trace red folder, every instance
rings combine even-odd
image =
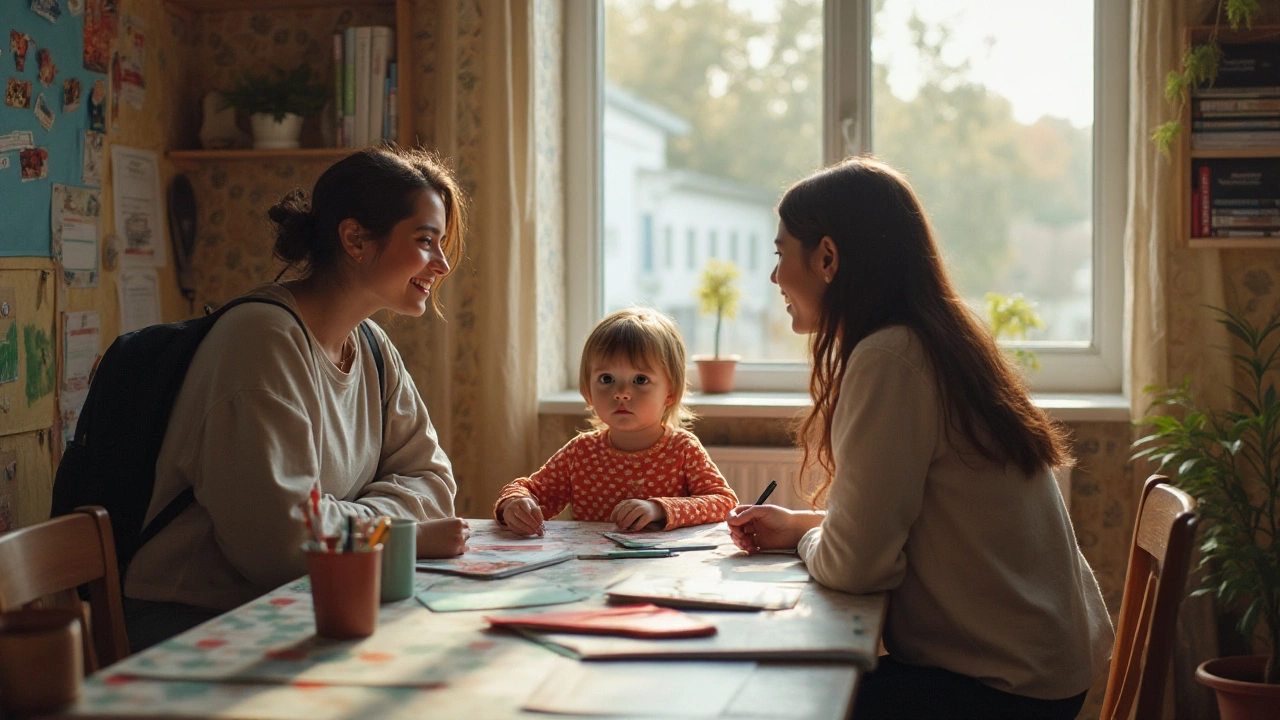
[[[491,626],[498,627],[578,633],[612,635],[641,638],[678,638],[714,635],[717,629],[710,623],[680,611],[651,604],[634,604],[575,611],[547,612],[485,617]]]

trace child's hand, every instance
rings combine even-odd
[[[543,514],[537,502],[531,498],[515,498],[505,503],[501,510],[503,522],[509,529],[518,534],[528,536],[536,535],[540,537],[545,534],[545,527]]]
[[[611,514],[610,519],[622,531],[637,531],[654,522],[661,522],[665,524],[666,516],[664,508],[659,504],[650,500],[634,499],[628,499],[617,504]]]

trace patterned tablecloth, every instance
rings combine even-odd
[[[397,717],[506,718],[522,716],[521,706],[549,674],[576,664],[514,635],[488,629],[482,615],[503,611],[431,612],[414,598],[381,606],[376,634],[353,642],[316,638],[308,580],[304,577],[88,678],[80,702],[67,713],[77,717],[126,717],[147,716],[292,718]],[[771,581],[803,581],[807,576],[797,558],[778,554],[747,557],[730,545],[727,532],[722,524],[672,532],[672,539],[712,538],[722,546],[713,551],[686,552],[669,559],[573,560],[500,581],[472,580],[426,572],[417,573],[415,589],[457,592],[502,586],[560,586],[587,598],[565,608],[602,604],[604,587],[634,571],[694,577]],[[852,689],[857,672],[849,666],[811,666],[806,676],[774,669],[767,680],[776,692],[762,699],[745,690],[724,715],[769,716],[768,705],[775,705],[780,717],[838,716]],[[487,520],[472,520],[472,544],[564,545],[579,553],[600,552],[616,547],[599,533],[613,528],[607,523],[548,522],[546,538],[519,539]],[[845,596],[806,582],[800,605],[775,617],[819,616],[865,624],[872,636],[882,620],[883,598]],[[787,676],[806,689],[803,700],[783,698]],[[679,663],[647,663],[647,671],[679,673]]]

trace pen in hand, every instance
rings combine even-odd
[[[760,496],[755,502],[754,505],[763,505],[778,485],[776,481],[771,480]]]

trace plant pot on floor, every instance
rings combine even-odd
[[[741,357],[735,355],[718,357],[708,356],[695,357],[694,360],[697,365],[700,381],[701,392],[705,394],[719,394],[731,392],[734,387],[734,378],[736,366]]]
[[[274,115],[267,113],[255,113],[250,117],[255,149],[297,149],[299,145],[299,138],[303,123],[303,117],[292,113],[286,114],[282,120],[277,121]]]
[[[1196,681],[1215,690],[1221,720],[1238,720],[1271,719],[1280,717],[1280,685],[1261,683],[1267,655],[1218,658],[1204,662],[1196,670]]]

